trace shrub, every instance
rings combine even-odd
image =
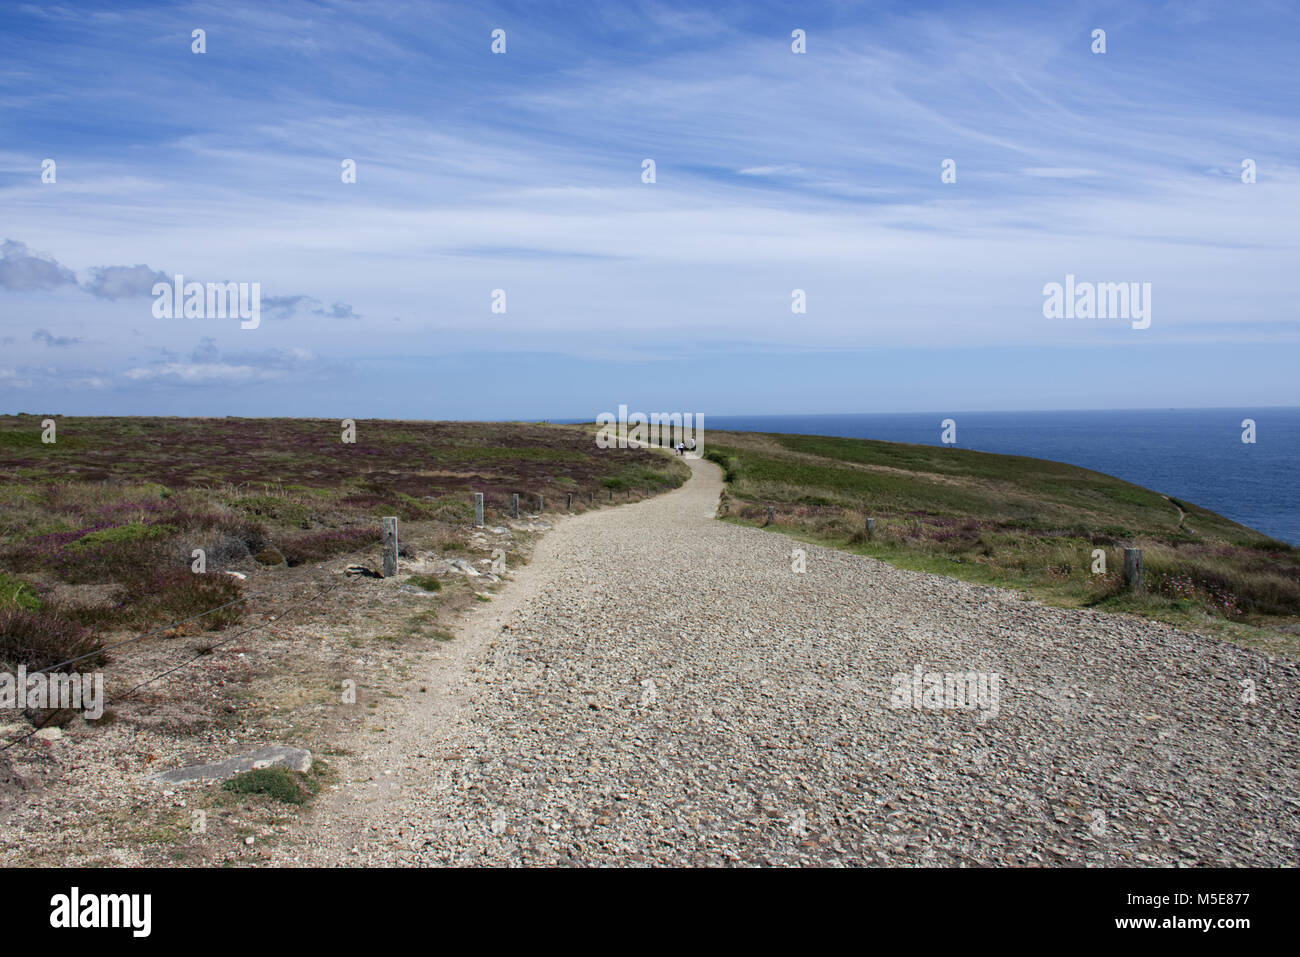
[[[735,460],[716,449],[709,449],[704,451],[704,458],[721,466],[724,471],[724,483],[731,484],[738,480],[738,470]]]
[[[53,613],[14,609],[0,612],[0,659],[13,669],[23,664],[30,671],[44,668],[98,650],[102,645],[85,627],[65,617]],[[62,670],[82,670],[103,664],[103,655],[96,655]]]
[[[373,526],[357,527],[325,530],[283,539],[279,542],[279,549],[290,566],[326,560],[337,555],[348,553],[382,540],[382,530]]]
[[[166,568],[133,578],[124,584],[118,598],[127,611],[126,617],[141,625],[155,621],[175,622],[195,616],[235,601],[243,592],[238,580],[222,574],[195,574],[187,568]],[[185,630],[192,633],[221,629],[237,623],[244,618],[246,603],[240,602],[189,622]]]
[[[274,519],[288,524],[306,527],[311,522],[312,508],[304,503],[288,498],[271,495],[262,495],[240,498],[231,503],[233,507],[254,516]]]
[[[226,534],[220,534],[213,540],[207,543],[205,547],[207,566],[211,569],[220,569],[241,561],[250,557],[250,551],[245,541],[239,537]]]

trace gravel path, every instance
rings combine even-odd
[[[389,729],[356,745],[340,789],[324,794],[291,842],[275,850],[278,863],[341,864],[1102,864],[1295,865],[1300,810],[1297,744],[1299,676],[1295,665],[1138,618],[1042,607],[1010,592],[913,572],[713,520],[721,481],[715,465],[693,462],[694,479],[673,494],[563,520],[539,544],[531,565],[446,648],[419,690],[393,705]],[[987,696],[973,708],[940,696],[919,702],[953,707],[893,707],[920,665],[921,673],[975,673]],[[805,550],[806,572],[792,570],[795,548]]]

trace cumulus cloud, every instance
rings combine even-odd
[[[172,277],[145,264],[92,266],[87,281],[78,283],[75,273],[48,255],[32,252],[25,243],[10,239],[0,244],[0,288],[18,291],[54,289],[63,286],[75,286],[97,298],[111,301],[152,296],[155,283],[172,283]],[[261,297],[261,308],[271,319],[289,319],[299,312],[330,319],[364,319],[350,304],[337,301],[327,306],[318,298],[304,294]],[[49,336],[44,330],[38,330],[35,340],[51,345],[68,345],[78,341]]]
[[[261,301],[261,308],[271,319],[288,319],[294,314],[300,304],[307,302],[315,302],[310,297],[302,295],[294,296],[264,296]]]
[[[176,385],[247,384],[324,376],[337,374],[343,366],[319,358],[314,352],[304,348],[273,349],[260,352],[241,352],[222,354],[214,339],[205,336],[186,361],[179,359],[173,354],[164,353],[164,360],[151,365],[132,368],[125,372],[125,377],[132,382],[151,382]]]
[[[195,363],[208,363],[216,360],[219,355],[219,350],[216,345],[215,340],[211,337],[203,337],[200,342],[191,353],[191,361]]]
[[[364,318],[356,312],[350,304],[335,302],[327,311],[323,310],[313,310],[318,314],[327,316],[329,318],[352,319],[357,319]]]
[[[52,389],[106,389],[112,382],[97,370],[80,368],[58,368],[47,366],[29,366],[31,367],[0,368],[0,388],[30,390],[47,395]]]
[[[20,291],[55,288],[66,285],[76,285],[76,278],[74,273],[50,257],[31,252],[25,243],[7,239],[0,246],[0,288]]]
[[[275,296],[262,298],[262,309],[271,319],[288,319],[302,309],[312,315],[328,318],[347,319],[358,319],[363,318],[349,303],[335,302],[327,308],[321,300],[307,295],[295,295],[293,296]]]
[[[131,266],[112,266],[94,267],[90,268],[91,278],[80,286],[96,297],[112,300],[135,297],[151,296],[154,284],[159,282],[170,283],[172,279],[165,274],[142,264]]]
[[[38,329],[33,332],[32,341],[37,342],[41,342],[50,347],[63,347],[81,343],[83,340],[79,338],[58,336],[54,336],[47,329]]]
[[[242,384],[276,377],[262,374],[252,367],[219,362],[207,363],[190,363],[172,362],[149,367],[138,367],[127,370],[124,377],[135,382],[157,381],[178,384],[212,384],[217,383]]]

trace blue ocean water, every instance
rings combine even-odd
[[[1300,510],[1296,506],[1297,475],[1300,470],[1300,407],[1241,409],[928,413],[811,415],[705,416],[705,445],[710,429],[812,434],[940,445],[941,420],[952,417],[957,423],[956,447],[1055,460],[1100,471],[1201,506],[1294,545],[1300,545]],[[1248,417],[1256,422],[1256,443],[1243,443],[1241,422]]]

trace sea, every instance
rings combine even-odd
[[[942,420],[954,419],[958,448],[1055,460],[1099,471],[1201,506],[1288,543],[1300,546],[1300,511],[1297,507],[1297,486],[1300,482],[1300,407],[1275,408],[1072,411],[770,415],[705,415],[705,448],[710,429],[826,435],[941,446]],[[1254,443],[1242,442],[1246,418],[1254,421]]]

